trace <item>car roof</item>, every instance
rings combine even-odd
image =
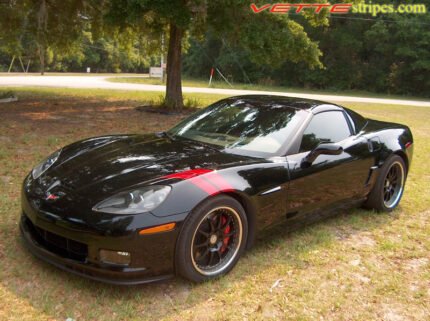
[[[241,102],[250,104],[253,106],[262,108],[267,107],[281,106],[286,107],[297,109],[306,110],[312,111],[314,113],[331,110],[342,110],[343,108],[339,106],[326,102],[322,101],[303,98],[295,97],[291,97],[275,95],[242,95],[228,98],[227,99],[230,103],[235,102]]]

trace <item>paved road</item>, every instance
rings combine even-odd
[[[29,75],[23,76],[12,75],[8,76],[0,77],[0,87],[13,86],[38,86],[51,87],[74,88],[93,88],[117,90],[127,90],[158,91],[165,91],[165,87],[158,85],[135,84],[129,83],[116,83],[105,80],[111,76],[42,76]],[[354,102],[378,104],[390,104],[425,107],[430,107],[430,101],[421,101],[392,99],[372,98],[345,96],[314,94],[309,94],[289,92],[278,92],[231,89],[206,88],[190,87],[183,87],[183,92],[190,93],[200,93],[230,95],[261,94],[269,94],[314,99],[333,102]]]

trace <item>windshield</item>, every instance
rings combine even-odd
[[[215,145],[233,153],[261,157],[273,156],[278,155],[287,140],[298,126],[306,113],[307,112],[280,104],[268,104],[256,106],[250,102],[245,100],[223,100],[212,105],[193,115],[181,122],[169,131],[169,134],[180,137],[204,143]]]

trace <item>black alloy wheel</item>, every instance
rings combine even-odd
[[[233,208],[227,207],[218,207],[213,210],[203,217],[193,236],[191,245],[192,261],[194,268],[204,275],[211,275],[220,273],[227,267],[234,258],[238,251],[242,240],[243,227],[238,213]]]
[[[404,181],[404,170],[403,165],[399,162],[394,162],[389,169],[384,182],[383,196],[384,200],[384,205],[388,208],[392,208],[398,203],[403,191]]]
[[[364,207],[374,209],[378,211],[392,211],[399,203],[403,194],[407,173],[407,168],[403,159],[397,155],[393,155],[387,159],[382,167],[381,167],[379,175],[373,188],[369,194],[367,200],[364,205]]]
[[[225,274],[232,269],[245,249],[248,232],[248,226],[246,213],[241,205],[237,200],[225,195],[218,195],[205,201],[193,210],[185,222],[177,243],[176,258],[176,269],[179,274],[188,279],[197,282],[205,281]]]

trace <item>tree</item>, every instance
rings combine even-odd
[[[383,75],[384,89],[392,93],[411,94],[418,93],[429,96],[430,92],[430,32],[428,27],[430,24],[430,19],[428,15],[422,16],[393,15],[389,22],[382,20],[376,22],[365,34],[367,46],[373,49],[369,56],[369,60],[373,65],[378,66]]]
[[[243,48],[252,54],[252,60],[269,65],[279,65],[286,59],[295,62],[304,62],[313,67],[322,67],[319,58],[321,53],[316,42],[312,41],[299,23],[290,19],[288,15],[278,15],[267,13],[254,14],[250,9],[249,2],[238,0],[221,0],[217,1],[197,0],[130,0],[126,1],[118,0],[110,0],[108,11],[106,17],[108,22],[124,28],[136,28],[146,34],[156,35],[161,40],[161,35],[168,30],[167,80],[166,91],[166,102],[170,108],[181,109],[183,104],[181,81],[181,63],[182,51],[185,41],[190,34],[201,38],[209,27],[216,31],[217,36],[231,43],[241,43]],[[325,11],[319,15],[309,14],[303,16],[314,26],[328,24]]]
[[[2,51],[12,55],[16,54],[21,55],[23,50],[22,45],[22,35],[21,31],[25,26],[26,21],[25,14],[25,10],[23,10],[23,4],[20,2],[8,1],[10,2],[0,2],[0,30],[3,30],[0,34],[0,44]]]
[[[58,53],[65,53],[76,48],[76,44],[81,39],[83,27],[88,23],[85,13],[90,7],[86,8],[87,1],[83,0],[71,0],[67,1],[55,0],[26,0],[16,1],[10,0],[1,3],[0,18],[0,27],[5,38],[3,43],[6,43],[7,51],[14,55],[22,55],[24,54],[33,55],[36,50],[40,61],[40,71],[43,76],[45,69],[46,55],[49,48]]]
[[[168,30],[169,34],[168,40],[167,67],[166,104],[171,107],[179,109],[183,107],[183,102],[181,82],[181,60],[183,40],[186,31],[189,27],[192,12],[191,8],[185,1],[177,0],[172,1],[164,0],[159,1],[153,0],[133,0],[125,2],[120,0],[111,0],[106,17],[108,22],[119,26],[122,30],[126,28],[132,28],[148,35],[149,38],[157,43]]]

